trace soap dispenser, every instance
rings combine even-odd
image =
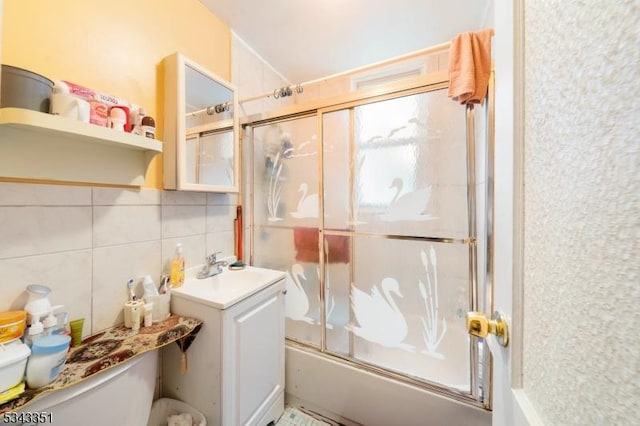
[[[184,284],[185,274],[185,261],[183,253],[183,246],[180,242],[176,246],[175,254],[171,262],[170,277],[170,283],[173,288],[180,287]]]
[[[38,338],[41,337],[44,329],[43,324],[40,320],[40,316],[37,314],[32,314],[32,322],[28,329],[28,330],[24,337],[24,343],[28,345],[29,348],[31,348],[33,341]]]
[[[43,325],[43,330],[42,335],[44,336],[52,334],[52,333],[54,329],[57,324],[57,319],[53,314],[53,309],[48,316],[44,319],[42,323]]]
[[[63,307],[63,305],[58,305],[51,307],[48,315],[42,322],[44,328],[42,332],[43,336],[54,334],[57,328],[58,322],[58,318],[54,314],[55,310]]]

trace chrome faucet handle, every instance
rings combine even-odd
[[[217,255],[223,253],[220,251],[218,251],[206,257],[207,263],[211,265],[212,264],[214,264],[217,260]]]

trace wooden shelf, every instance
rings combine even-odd
[[[143,185],[147,167],[154,156],[162,152],[162,142],[144,137],[41,112],[17,108],[0,108],[0,177],[34,179],[139,186]]]
[[[71,386],[76,385],[85,380],[90,380],[97,375],[104,373],[109,368],[114,367],[151,350],[156,350],[177,341],[181,352],[186,352],[190,343],[198,334],[202,325],[202,320],[172,315],[165,320],[148,327],[141,327],[139,331],[133,331],[123,326],[116,326],[92,336],[85,338],[80,346],[70,349],[65,362],[58,377],[48,385],[37,389],[28,389],[13,400],[0,404],[0,421],[3,413],[16,411],[39,396],[44,398]],[[89,385],[85,382],[84,389],[90,389]],[[176,369],[181,369],[177,363]],[[117,343],[109,346],[113,342]]]

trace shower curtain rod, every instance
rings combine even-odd
[[[239,100],[239,104],[254,101],[260,99],[272,97],[276,99],[292,95],[294,91],[301,93],[304,86],[314,84],[368,69],[428,53],[436,52],[450,48],[450,42],[443,43],[394,57],[370,64],[316,79],[275,89],[273,91],[250,97]]]
[[[370,64],[348,70],[305,82],[277,88],[272,91],[239,100],[238,103],[241,104],[265,98],[273,97],[275,99],[291,96],[293,92],[302,93],[304,86],[306,86],[351,74],[394,62],[429,53],[445,50],[450,47],[450,41],[432,46],[408,53],[390,58]],[[185,116],[196,116],[205,113],[212,116],[214,112],[219,113],[224,111],[218,111],[218,107],[223,106],[225,111],[229,111],[229,103],[225,103],[201,109],[197,111],[186,113]]]

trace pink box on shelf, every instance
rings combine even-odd
[[[90,100],[90,123],[105,127],[107,126],[108,116],[108,106],[101,102],[94,100]]]
[[[90,102],[90,123],[105,127],[108,125],[109,111],[111,107],[119,107],[126,108],[128,113],[129,103],[114,96],[100,92],[94,90],[65,80],[62,81],[68,86],[70,94]],[[132,131],[128,118],[125,127],[125,131]]]

